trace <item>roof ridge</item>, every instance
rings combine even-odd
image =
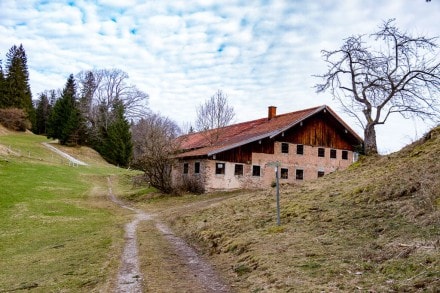
[[[194,132],[182,135],[183,136],[198,134],[206,133],[215,130],[219,130],[226,129],[231,127],[238,126],[245,124],[249,124],[253,122],[262,121],[269,121],[267,117],[263,117],[257,119],[246,121],[236,123],[228,125],[215,129],[211,129]],[[327,107],[327,105],[319,105],[321,106],[317,106],[305,109],[294,111],[289,112],[277,115],[273,118],[271,119],[276,119],[276,118],[298,113],[302,112],[306,112],[317,109]]]

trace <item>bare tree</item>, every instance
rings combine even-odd
[[[139,120],[136,124],[132,126],[132,136],[134,152],[134,167],[143,171],[150,182],[150,184],[165,193],[170,193],[173,189],[171,177],[171,168],[174,161],[173,156],[179,148],[175,139],[180,133],[180,130],[176,123],[165,117],[155,114],[150,114],[146,118]]]
[[[82,71],[77,76],[79,83],[80,91],[84,100],[83,104],[89,107],[88,114],[90,120],[96,122],[99,115],[105,129],[112,120],[111,111],[114,106],[121,101],[124,107],[127,118],[136,120],[146,115],[148,112],[147,104],[149,95],[141,91],[135,85],[130,85],[127,81],[129,77],[127,73],[119,69],[97,69],[89,71]]]
[[[197,107],[197,112],[196,127],[198,131],[204,131],[208,139],[211,144],[215,143],[219,138],[220,132],[220,128],[226,126],[231,123],[235,116],[235,113],[233,107],[229,106],[228,102],[227,97],[220,89],[214,95],[203,104]]]
[[[381,25],[378,32],[368,35],[352,36],[346,39],[340,49],[332,51],[322,50],[323,59],[328,63],[328,71],[322,75],[317,75],[325,81],[316,85],[317,92],[323,92],[329,90],[342,107],[348,114],[357,119],[364,130],[364,150],[367,155],[377,154],[377,146],[375,126],[384,124],[391,114],[398,113],[406,118],[417,117],[438,121],[440,114],[440,101],[439,97],[440,83],[440,66],[438,48],[435,38],[429,38],[422,36],[412,36],[406,32],[402,32],[393,24],[394,20],[388,20]]]

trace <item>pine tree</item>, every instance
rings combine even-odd
[[[112,113],[114,117],[113,121],[108,126],[105,139],[103,141],[102,150],[102,154],[106,160],[113,164],[121,166],[128,166],[132,157],[133,147],[131,139],[130,125],[124,116],[124,107],[121,101],[117,101],[114,106]]]
[[[60,143],[64,145],[68,143],[73,144],[77,144],[79,140],[78,133],[80,118],[80,113],[77,105],[76,96],[76,84],[72,73],[69,77],[63,90],[61,98],[56,101],[48,122],[47,137],[50,138],[59,139]]]
[[[5,108],[5,106],[3,104],[5,100],[5,88],[6,86],[5,81],[5,77],[3,71],[2,64],[2,60],[0,60],[0,108]]]
[[[32,96],[29,83],[29,76],[27,64],[27,57],[23,46],[21,43],[18,48],[16,45],[12,46],[6,55],[7,58],[6,63],[6,70],[4,79],[5,81],[4,93],[1,98],[0,105],[5,108],[17,108],[25,110],[31,123],[35,123],[35,110],[32,101]]]
[[[92,71],[88,71],[84,73],[84,77],[79,74],[80,95],[79,102],[80,119],[79,132],[79,136],[81,140],[80,144],[92,145],[96,137],[96,130],[94,126],[92,117],[93,113],[93,96],[96,89],[96,83],[94,75]]]
[[[41,93],[39,99],[37,103],[36,114],[36,122],[33,128],[33,132],[37,134],[46,134],[47,132],[48,121],[51,114],[52,109],[52,105],[50,103],[48,95],[48,92],[43,92],[45,93]]]

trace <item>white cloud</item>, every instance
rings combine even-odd
[[[327,103],[337,111],[338,107],[328,94],[317,95],[312,87],[318,80],[311,75],[323,73],[326,64],[321,60],[320,49],[338,49],[343,39],[353,34],[369,33],[375,30],[382,20],[397,18],[397,23],[402,29],[430,35],[440,35],[440,28],[436,25],[440,3],[436,1],[393,1],[379,2],[372,0],[285,1],[280,0],[264,1],[260,4],[237,0],[221,1],[188,0],[158,1],[124,1],[108,0],[95,2],[83,0],[78,0],[70,5],[63,1],[26,1],[4,0],[0,3],[0,53],[2,58],[13,44],[23,43],[27,52],[31,86],[34,96],[45,89],[62,88],[69,74],[92,68],[119,68],[129,73],[131,82],[150,95],[150,106],[153,111],[162,113],[179,122],[195,120],[195,107],[219,88],[227,93],[237,112],[239,121],[265,116],[268,105],[276,105],[280,113]],[[379,130],[379,143],[385,150],[394,150],[409,141],[401,136],[415,136],[411,126],[400,130],[399,124],[390,124],[389,129],[385,126]],[[419,136],[427,126],[421,122],[417,122],[417,129]],[[350,123],[354,122],[340,113]]]

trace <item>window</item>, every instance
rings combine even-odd
[[[188,163],[184,163],[183,166],[183,172],[184,174],[188,174],[189,168],[189,164]]]
[[[254,165],[252,171],[252,176],[260,176],[260,166]]]
[[[281,174],[280,178],[283,179],[288,179],[288,169],[286,168],[281,168]]]
[[[322,177],[326,174],[325,173],[324,171],[318,171],[318,176],[317,174],[318,178],[320,177]]]
[[[238,176],[242,176],[243,174],[243,165],[237,164],[235,166],[234,175]]]
[[[330,158],[337,158],[337,151],[335,149],[331,149],[330,152]]]
[[[318,157],[325,157],[325,149],[323,148],[318,148]]]
[[[342,152],[342,159],[344,160],[348,160],[348,151],[344,150]]]
[[[215,174],[220,175],[225,174],[225,163],[216,163],[216,167]]]
[[[304,146],[300,144],[298,144],[297,147],[297,151],[296,153],[300,155],[303,155],[304,151]]]
[[[194,165],[194,172],[195,174],[199,174],[200,172],[200,162],[195,162]]]
[[[289,153],[289,144],[287,143],[281,143],[281,153]]]
[[[303,180],[304,176],[304,170],[300,169],[297,169],[296,172],[296,179],[299,180]]]

